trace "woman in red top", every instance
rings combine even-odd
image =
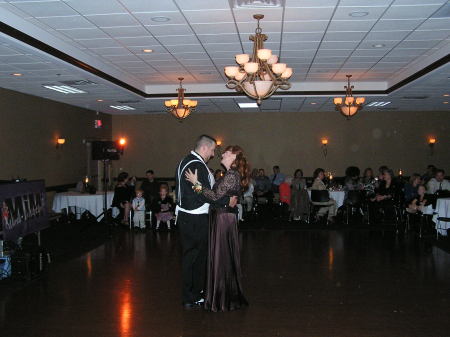
[[[280,202],[289,205],[291,204],[291,188],[292,178],[287,176],[284,182],[280,184],[279,189]]]

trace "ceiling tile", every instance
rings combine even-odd
[[[347,7],[343,7],[339,6],[334,15],[332,20],[363,20],[362,17],[356,16],[356,17],[349,15],[356,12],[367,13],[363,18],[365,20],[378,20],[385,10],[386,10],[387,6],[373,7],[350,7],[352,6]]]
[[[175,3],[171,1],[160,1],[138,0],[120,0],[130,11],[135,12],[160,12],[175,11],[179,11]]]
[[[187,23],[183,16],[180,12],[134,12],[133,15],[144,25],[162,25],[161,22],[155,20],[162,17],[169,19],[165,24],[185,24]]]
[[[57,31],[67,36],[74,39],[93,39],[108,38],[107,34],[101,30],[97,28],[80,28],[76,29],[61,29]]]
[[[315,21],[294,21],[296,22],[289,21],[285,21],[283,25],[283,32],[324,32],[328,24],[328,20],[319,20]]]
[[[227,9],[225,10],[201,10],[191,11],[191,10],[183,12],[190,24],[199,23],[213,23],[230,22],[234,22],[231,10]]]
[[[424,19],[400,19],[402,20],[391,19],[387,20],[383,19],[379,21],[378,21],[373,28],[372,31],[389,31],[387,32],[393,31],[412,30],[419,26],[423,21],[424,23]]]
[[[323,37],[323,33],[300,33],[296,32],[298,33],[284,33],[283,36],[283,41],[290,42],[315,41],[321,41],[322,37]]]
[[[124,38],[128,37],[132,38],[137,37],[148,37],[151,35],[150,34],[144,27],[140,26],[129,26],[125,27],[108,27],[102,28],[102,30],[109,34],[111,37],[116,38]]]
[[[74,16],[78,14],[78,13],[68,6],[63,2],[14,2],[13,5],[23,11],[34,17],[40,17],[63,16]]]
[[[215,23],[213,24],[193,24],[191,25],[193,30],[198,34],[233,34],[237,33],[235,24],[233,23]]]
[[[106,27],[127,26],[136,26],[140,24],[132,15],[128,14],[103,14],[101,15],[88,15],[84,17],[94,24],[99,27]]]
[[[98,14],[127,13],[126,9],[120,4],[114,0],[79,0],[73,1],[69,0],[65,0],[67,4],[75,10],[83,15]]]
[[[228,0],[213,0],[215,1],[207,0],[188,0],[190,1],[182,0],[175,0],[176,2],[182,10],[198,10],[221,9],[229,9],[230,7]]]
[[[236,34],[199,34],[198,36],[199,40],[203,43],[212,43],[210,44],[217,43],[239,43],[239,36]]]
[[[154,38],[150,36],[142,36],[140,37],[117,37],[116,40],[121,44],[125,46],[141,46],[146,47],[159,44],[157,40]]]
[[[167,45],[171,45],[190,44],[194,44],[198,43],[198,38],[194,35],[174,35],[172,36],[160,36],[157,38],[160,43]]]
[[[327,32],[324,38],[324,41],[359,41],[364,37],[366,33],[364,32]]]
[[[52,28],[57,29],[61,29],[84,28],[95,28],[95,26],[85,18],[79,15],[74,16],[49,17],[40,18],[38,20]]]
[[[329,20],[333,13],[335,7],[322,7],[320,8],[291,8],[285,11],[284,20],[288,21],[311,20]]]
[[[437,10],[442,5],[419,5],[417,6],[391,6],[387,11],[383,17],[383,19],[414,19],[427,18]]]
[[[155,36],[181,35],[189,34],[193,34],[193,32],[189,26],[189,25],[182,24],[178,24],[176,25],[168,25],[150,26],[146,26],[147,29]]]
[[[290,9],[290,8],[303,7],[333,7],[337,4],[338,0],[286,0],[285,6]]]
[[[366,32],[370,30],[375,23],[377,21],[373,20],[333,20],[330,24],[328,31],[339,31],[343,32],[354,31]]]
[[[441,41],[437,40],[419,41],[407,41],[405,40],[398,45],[398,48],[410,48],[417,49],[421,48],[426,49],[432,48]]]

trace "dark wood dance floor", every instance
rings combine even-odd
[[[396,236],[394,232],[385,232],[353,229],[343,231],[297,230],[249,230],[241,233],[242,255],[245,291],[251,306],[244,310],[227,313],[212,313],[201,311],[184,311],[180,303],[180,258],[178,233],[130,233],[121,231],[103,245],[78,258],[53,264],[48,274],[23,288],[0,299],[0,336],[68,337],[95,336],[192,337],[253,336],[288,337],[368,337],[387,336],[410,337],[418,336],[437,337],[450,337],[450,255],[439,248],[427,245],[413,237]]]

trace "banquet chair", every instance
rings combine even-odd
[[[448,227],[441,227],[440,225],[441,221],[442,223],[446,223],[450,222],[450,217],[439,217],[437,218],[436,227],[436,238],[438,241],[439,235],[439,230],[445,230],[449,231]]]
[[[321,205],[316,203],[328,202],[330,200],[329,191],[327,190],[311,190],[310,210],[309,215],[309,223],[312,223],[312,218],[316,219],[318,213],[320,209],[325,207],[329,207],[329,205]]]
[[[348,191],[347,194],[345,201],[346,220],[346,224],[349,225],[350,216],[353,217],[355,211],[359,211],[362,215],[363,214],[362,205],[363,200],[363,196],[361,191],[353,190],[352,191]]]

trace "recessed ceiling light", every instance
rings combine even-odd
[[[316,105],[318,103],[314,102],[309,103],[312,105]]]
[[[239,107],[242,108],[258,108],[258,104],[256,103],[238,103]]]
[[[151,49],[143,49],[143,52],[146,53],[151,53],[154,51]]]
[[[372,102],[366,105],[366,106],[371,107],[382,107],[387,105],[391,103],[390,101],[386,102],[379,102],[375,101],[373,102]]]
[[[14,73],[10,75],[15,76],[19,77],[23,75],[20,73]]]
[[[155,22],[166,22],[170,21],[170,18],[163,16],[154,16],[156,17],[152,17],[151,20]]]
[[[369,13],[370,12],[362,11],[357,11],[349,13],[349,16],[356,17],[363,17],[368,15]]]
[[[450,95],[450,94],[445,94],[442,96],[447,97],[449,97]]]
[[[103,102],[103,99],[97,99],[97,102]]]
[[[45,88],[56,91],[66,94],[77,94],[86,93],[85,91],[69,86],[64,86],[48,85],[44,85]]]
[[[385,44],[373,44],[372,47],[375,48],[381,48],[385,47]]]
[[[135,108],[128,106],[125,105],[121,106],[112,106],[112,105],[109,107],[119,110],[135,110]]]
[[[444,101],[443,104],[448,104],[449,102],[448,101]]]

